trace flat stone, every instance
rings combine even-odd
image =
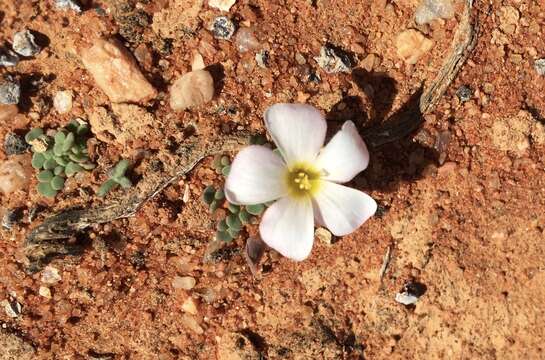
[[[114,39],[106,39],[102,38],[97,40],[93,46],[81,51],[81,58],[84,65],[91,74],[99,87],[109,98],[113,103],[130,102],[141,102],[149,100],[155,97],[157,93],[141,72],[135,59],[129,51],[118,41]]]
[[[196,70],[185,74],[174,82],[170,90],[170,107],[176,111],[180,111],[202,105],[212,100],[214,95],[214,81],[210,73],[205,70]]]
[[[41,51],[41,47],[35,43],[35,38],[33,34],[29,30],[25,29],[25,30],[15,33],[13,40],[13,44],[12,46],[14,51],[20,55],[27,57],[35,56]]]
[[[0,48],[0,66],[8,67],[11,66],[16,66],[19,62],[19,56],[13,51],[9,49],[5,48]]]
[[[541,76],[545,76],[545,58],[535,60],[534,67],[537,73]]]

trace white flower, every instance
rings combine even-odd
[[[254,145],[244,148],[234,159],[225,187],[226,196],[229,202],[240,205],[257,204],[277,200],[264,214],[259,228],[261,237],[266,244],[288,258],[298,261],[304,260],[311,253],[314,237],[314,223],[327,227],[335,236],[343,236],[354,231],[375,213],[377,206],[375,201],[365,193],[339,184],[348,182],[367,167],[369,160],[369,154],[365,144],[351,121],[345,122],[340,130],[323,149],[327,125],[320,112],[312,106],[300,104],[277,104],[270,107],[265,114],[265,124],[282,156],[279,156],[267,147]]]

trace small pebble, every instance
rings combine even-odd
[[[194,315],[196,315],[198,312],[197,306],[193,298],[189,297],[184,302],[181,307],[184,312]]]
[[[456,94],[458,98],[461,102],[466,102],[470,100],[472,98],[473,94],[473,90],[469,87],[466,85],[462,85],[456,92]]]
[[[267,68],[269,61],[269,52],[265,50],[262,50],[255,54],[257,55],[255,57],[257,65],[262,68]]]
[[[0,303],[3,305],[5,312],[9,317],[14,318],[18,317],[20,315],[22,308],[20,304],[15,300],[12,301],[4,300]]]
[[[29,149],[29,146],[24,139],[25,138],[14,133],[8,133],[5,138],[4,143],[4,151],[6,155],[16,155],[21,154],[25,152]]]
[[[489,95],[493,93],[495,88],[493,84],[491,83],[484,83],[483,86],[483,91],[484,93]]]
[[[9,80],[5,80],[0,83],[0,104],[9,105],[14,105],[19,103],[21,91],[20,86],[18,83]]]
[[[324,228],[320,227],[321,228],[317,228],[315,232],[315,236],[319,239],[324,243],[330,245],[332,240],[332,236],[331,232]]]
[[[9,49],[4,48],[0,48],[0,66],[8,67],[11,66],[16,66],[19,62],[19,56],[13,51]]]
[[[451,19],[454,15],[454,8],[450,0],[423,0],[417,9],[415,13],[415,22],[420,25],[427,24],[431,22],[436,19]]]
[[[328,73],[349,72],[353,65],[349,55],[345,52],[329,45],[324,45],[320,51],[320,55],[314,58],[318,65]]]
[[[545,58],[542,58],[535,61],[534,66],[535,69],[540,76],[545,76]]]
[[[27,57],[35,56],[41,51],[41,47],[36,44],[34,35],[28,30],[26,29],[16,33],[13,38],[13,44],[12,46],[14,51],[20,55]]]
[[[426,54],[434,45],[433,41],[427,38],[420,32],[414,29],[410,29],[402,32],[398,35],[395,41],[398,56],[404,61],[409,64],[416,64],[420,58]]]
[[[186,313],[187,314],[183,314],[180,318],[180,322],[186,327],[199,335],[204,333],[203,329],[199,324],[195,317],[191,315]]]
[[[7,209],[2,217],[2,227],[6,228],[7,230],[12,229],[14,225],[15,225],[21,221],[23,217],[23,209],[21,208],[16,208],[14,209]]]
[[[42,286],[40,286],[39,291],[39,295],[45,298],[50,299],[51,299],[51,291],[48,287]]]
[[[205,70],[196,70],[185,74],[174,82],[170,90],[170,107],[176,111],[180,111],[202,105],[212,100],[214,95],[214,81],[210,73]]]
[[[183,277],[177,276],[173,279],[172,284],[173,288],[177,289],[190,290],[196,285],[196,281],[193,277],[187,276]]]
[[[0,165],[0,193],[9,194],[19,190],[27,190],[30,180],[34,174],[34,171],[31,165],[31,158],[29,154],[22,155],[14,155]]]
[[[42,272],[41,281],[46,284],[55,284],[61,280],[61,275],[59,274],[59,270],[51,266],[47,266]]]
[[[232,6],[236,3],[236,0],[209,0],[208,3],[210,7],[216,8],[222,11],[224,11],[228,12]]]
[[[415,282],[412,282],[405,284],[401,292],[397,293],[395,297],[395,301],[404,305],[411,305],[416,303],[419,299],[426,291],[426,286],[423,284]]]
[[[235,37],[235,40],[238,51],[242,53],[249,51],[260,49],[261,45],[255,35],[253,28],[246,27],[238,30],[238,31]]]
[[[215,18],[212,26],[213,33],[215,38],[219,39],[228,40],[232,37],[235,32],[236,28],[235,24],[229,18],[225,16],[220,16]]]
[[[76,12],[77,13],[81,13],[82,11],[81,6],[74,0],[55,0],[55,5],[57,9],[64,10],[72,10]]]
[[[66,91],[58,91],[55,95],[53,101],[54,106],[57,111],[61,114],[69,113],[72,108],[72,91],[68,90]]]

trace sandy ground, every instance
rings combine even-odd
[[[308,102],[325,111],[332,127],[352,118],[362,131],[398,110],[419,87],[433,79],[446,53],[460,17],[418,26],[412,20],[418,1],[354,0],[281,1],[238,0],[228,13],[241,27],[253,27],[260,48],[240,53],[234,40],[217,40],[207,28],[221,12],[198,0],[82,1],[84,13],[56,10],[52,1],[0,0],[0,42],[10,42],[14,33],[26,27],[42,35],[45,47],[37,57],[22,60],[17,67],[0,68],[0,73],[16,75],[24,86],[18,115],[0,124],[0,138],[13,131],[23,134],[31,127],[57,128],[77,116],[87,118],[96,107],[112,108],[108,99],[84,69],[78,51],[101,36],[116,36],[137,57],[141,70],[159,92],[157,98],[141,107],[124,109],[126,118],[139,118],[139,111],[151,114],[151,131],[138,128],[131,142],[96,143],[98,168],[50,202],[40,196],[34,185],[1,198],[3,208],[23,207],[25,216],[40,203],[44,209],[31,224],[25,220],[0,232],[0,298],[21,306],[15,318],[0,308],[0,359],[544,359],[545,260],[545,78],[534,69],[534,61],[545,56],[545,1],[475,1],[480,38],[472,57],[418,133],[372,151],[370,167],[353,181],[352,185],[371,194],[379,204],[378,214],[354,233],[328,244],[316,240],[311,258],[297,264],[268,251],[253,276],[242,254],[245,236],[210,255],[215,221],[200,198],[205,185],[222,184],[207,158],[192,173],[145,205],[133,218],[91,228],[84,234],[90,241],[81,255],[55,259],[49,264],[59,271],[60,281],[45,285],[42,272],[28,274],[22,246],[25,237],[46,215],[67,206],[100,203],[93,191],[104,179],[105,170],[122,156],[134,160],[164,149],[190,128],[201,138],[239,128],[263,132],[261,115],[268,105],[279,102]],[[205,64],[221,70],[214,100],[198,108],[175,113],[168,106],[168,88],[175,77],[190,70],[195,52],[202,54]],[[414,65],[406,65],[396,54],[395,36],[407,28],[416,28],[435,42],[433,47]],[[357,62],[350,73],[326,74],[314,60],[326,41],[348,51]],[[407,307],[393,300],[406,283],[421,283],[426,289],[416,304]],[[75,95],[71,113],[60,116],[51,106],[55,92],[70,89]],[[194,288],[186,290],[173,288],[175,276],[189,276],[197,280]],[[464,84],[474,91],[470,100],[462,103],[455,92]],[[265,49],[269,57],[265,67],[258,66],[254,56]],[[391,258],[382,277],[381,271],[386,253]],[[51,298],[39,294],[43,286],[50,288]],[[189,201],[181,201],[188,184]]]

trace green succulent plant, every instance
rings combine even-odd
[[[34,168],[40,171],[37,176],[39,183],[37,187],[38,192],[44,196],[49,197],[55,197],[59,191],[63,189],[67,177],[73,176],[77,173],[94,169],[96,165],[91,162],[87,150],[87,142],[89,130],[88,124],[80,120],[74,120],[51,136],[45,135],[42,128],[35,128],[29,131],[25,136],[26,142],[30,144],[33,153],[31,163]]]
[[[123,159],[118,162],[113,169],[108,180],[102,184],[97,192],[98,197],[103,197],[110,191],[120,186],[125,189],[132,187],[132,183],[128,177],[125,174],[130,164],[128,160]]]

